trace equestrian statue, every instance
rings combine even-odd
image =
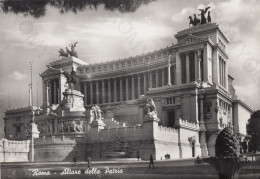
[[[70,46],[71,50],[69,50],[66,46],[66,51],[62,49],[59,50],[59,58],[61,56],[62,57],[66,57],[73,56],[77,58],[78,56],[77,52],[75,50],[76,44],[79,42],[74,42],[76,43],[70,44]]]
[[[211,23],[211,21],[210,10],[209,12],[208,9],[210,9],[210,7],[208,7],[204,9],[198,9],[202,12],[201,13],[197,15],[201,16],[201,19],[198,19],[196,16],[196,14],[194,14],[194,18],[191,17],[193,16],[189,16],[190,23],[189,24],[189,28],[191,24],[193,27],[194,25],[194,27],[198,25],[209,23]],[[207,19],[206,19],[205,15],[207,12],[208,11],[208,14]]]

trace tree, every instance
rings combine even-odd
[[[35,18],[38,18],[44,16],[46,12],[46,6],[48,5],[54,7],[59,10],[59,12],[63,14],[63,13],[70,12],[77,13],[77,12],[89,9],[97,9],[98,6],[103,5],[104,9],[109,11],[113,11],[118,10],[122,13],[127,12],[132,12],[136,11],[142,4],[146,5],[155,0],[22,0],[24,1],[18,0],[4,0],[0,2],[1,7],[4,13],[8,13],[23,14],[26,16],[31,16]]]
[[[238,178],[239,171],[240,171],[242,167],[250,162],[255,160],[252,156],[251,158],[247,157],[238,157],[239,152],[238,147],[238,142],[231,128],[227,127],[226,127],[219,133],[216,140],[215,149],[215,153],[216,157],[213,157],[204,159],[204,162],[205,161],[210,164],[216,169],[218,173],[219,179],[233,179]]]
[[[256,111],[252,114],[250,119],[249,119],[246,127],[247,131],[247,132],[251,137],[251,138],[249,142],[249,151],[254,151],[256,153],[258,145],[258,142],[256,141],[260,140],[260,110],[259,110],[257,111]]]

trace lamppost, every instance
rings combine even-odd
[[[40,132],[38,130],[37,126],[34,121],[35,116],[34,112],[35,113],[33,109],[33,106],[32,109],[32,115],[29,132],[29,136],[28,136],[31,142],[29,156],[29,160],[30,162],[34,162],[34,140],[35,138],[39,138],[39,134]]]

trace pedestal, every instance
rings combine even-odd
[[[104,130],[105,125],[101,119],[97,120],[93,120],[91,124],[90,123],[91,129],[91,141],[94,142],[99,142],[100,140],[100,132],[103,128]]]
[[[31,123],[30,128],[30,133],[31,131],[30,136],[31,143],[30,145],[29,160],[30,162],[34,162],[34,153],[35,155],[34,148],[34,140],[35,138],[39,138],[39,133],[41,132],[39,132],[36,124],[35,123]]]
[[[84,99],[84,95],[79,91],[72,89],[66,89],[64,93],[63,91],[64,98],[62,102],[64,107],[66,108],[64,110],[69,112],[76,111],[85,111],[83,97]]]

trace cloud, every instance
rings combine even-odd
[[[23,74],[17,71],[15,71],[9,75],[8,76],[8,77],[19,81],[24,79],[28,76],[25,74]]]

